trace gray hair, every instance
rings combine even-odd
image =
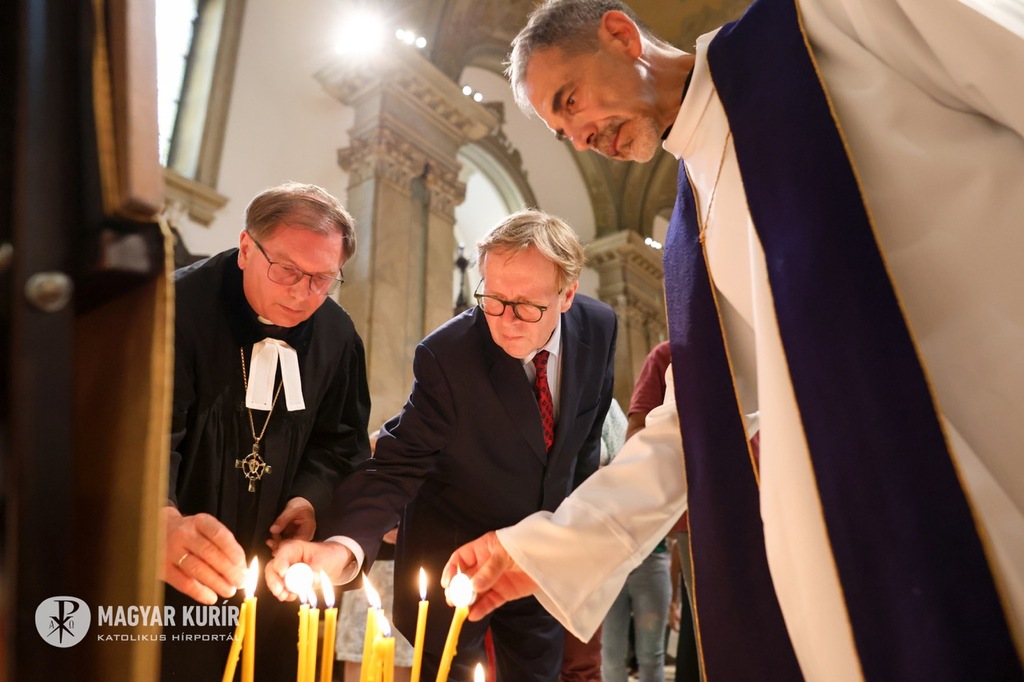
[[[510,54],[507,61],[506,74],[510,80],[515,100],[519,107],[528,115],[534,112],[526,94],[525,79],[528,62],[535,52],[551,48],[559,48],[568,56],[572,56],[597,51],[599,44],[599,28],[602,18],[608,11],[617,10],[628,16],[648,39],[657,40],[656,36],[641,22],[633,10],[618,0],[546,0],[530,14],[527,24],[512,41]]]
[[[356,250],[356,237],[353,218],[345,209],[338,199],[319,186],[292,182],[288,182],[265,190],[254,197],[245,209],[245,230],[258,239],[267,238],[279,223],[286,222],[322,234],[341,233],[343,240],[342,254],[345,261],[352,258]]]
[[[509,216],[496,226],[477,244],[480,275],[485,278],[485,256],[492,251],[521,251],[533,247],[558,267],[558,280],[559,292],[563,291],[578,280],[585,261],[584,250],[577,234],[561,219],[538,210],[529,209],[519,211]]]

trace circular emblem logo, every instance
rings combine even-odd
[[[43,640],[56,647],[66,648],[76,645],[84,638],[88,631],[91,621],[91,612],[87,604],[81,599],[70,596],[55,596],[42,601],[36,609],[35,620],[38,631]]]

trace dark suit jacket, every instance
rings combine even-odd
[[[395,608],[397,622],[402,629],[403,612],[414,614],[418,594],[416,574],[421,565],[428,571],[428,581],[437,592],[431,596],[431,626],[447,629],[443,614],[444,599],[437,586],[441,569],[454,549],[488,531],[510,525],[539,510],[554,510],[570,491],[598,467],[601,428],[611,400],[617,321],[610,306],[578,294],[571,308],[562,315],[562,364],[559,388],[559,415],[551,453],[545,453],[539,410],[521,361],[506,354],[492,339],[483,313],[477,307],[456,317],[425,338],[415,350],[413,390],[401,413],[387,422],[378,441],[374,458],[364,463],[339,489],[331,514],[319,523],[321,536],[345,535],[359,542],[369,561],[376,556],[382,535],[401,521],[396,557]]]

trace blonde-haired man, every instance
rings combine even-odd
[[[585,255],[576,235],[561,219],[531,209],[513,214],[493,229],[479,244],[481,283],[475,295],[479,305],[435,330],[416,347],[413,389],[403,411],[384,425],[374,458],[344,484],[336,496],[336,507],[320,529],[338,539],[318,545],[296,541],[282,544],[267,572],[267,583],[276,594],[287,597],[280,577],[292,562],[303,560],[341,580],[350,580],[377,552],[382,535],[401,521],[396,553],[395,616],[399,629],[408,637],[414,634],[418,602],[417,575],[422,565],[429,576],[430,617],[427,628],[423,679],[434,679],[451,617],[437,582],[447,557],[461,543],[540,510],[551,510],[598,466],[601,428],[612,397],[616,318],[609,306],[576,293]],[[562,663],[563,628],[531,597],[503,607],[481,622],[464,624],[450,679],[471,681],[473,664],[483,659],[484,632],[491,628],[500,680],[555,680]]]

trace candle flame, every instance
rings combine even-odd
[[[385,637],[391,637],[392,635],[391,627],[387,618],[382,610],[377,610],[375,613],[377,621],[378,631]]]
[[[335,601],[334,588],[327,574],[322,570],[320,571],[321,589],[326,608],[333,608]]]
[[[476,666],[474,674],[474,682],[485,682],[485,677],[483,665],[479,662]]]
[[[246,573],[244,585],[247,599],[253,597],[258,583],[259,569],[258,558],[254,556]]]
[[[284,577],[285,586],[288,591],[296,595],[305,602],[307,593],[312,590],[313,580],[313,571],[309,565],[301,562],[291,565],[286,571]]]
[[[307,593],[308,597],[306,601],[309,603],[310,607],[314,609],[318,607],[318,601],[316,596],[315,591],[311,585]]]
[[[368,604],[375,609],[381,609],[381,600],[379,594],[372,585],[367,576],[364,572],[363,577],[363,586],[366,596]]]
[[[447,589],[447,595],[452,604],[457,607],[468,607],[474,600],[476,596],[472,586],[472,580],[460,570],[452,578]]]
[[[421,600],[426,600],[427,584],[427,580],[425,570],[421,567],[419,571],[419,587]]]

